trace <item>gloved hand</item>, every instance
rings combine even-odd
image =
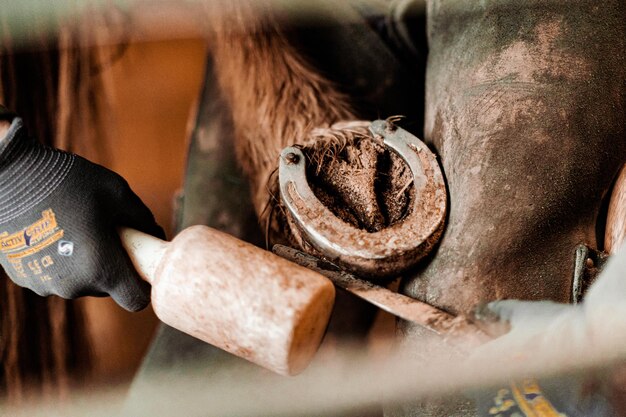
[[[478,348],[473,355],[473,359],[482,360],[488,359],[493,366],[522,369],[526,363],[532,365],[532,369],[552,368],[552,370],[567,369],[567,375],[540,380],[522,380],[495,391],[485,391],[477,394],[477,404],[481,415],[497,415],[508,416],[525,409],[554,409],[567,416],[604,416],[615,415],[609,389],[601,384],[610,384],[611,378],[587,373],[572,375],[572,371],[585,364],[608,364],[613,360],[626,358],[626,281],[626,243],[619,252],[612,256],[603,271],[590,289],[583,303],[575,306],[545,301],[526,301],[506,300],[489,303],[477,312],[477,319],[484,319],[483,328],[501,330],[504,326],[509,328],[507,333]]]
[[[127,226],[162,238],[165,234],[156,223],[150,211],[132,191],[125,180],[113,172],[75,155],[43,146],[28,136],[21,119],[14,118],[5,138],[0,140],[0,262],[9,276],[17,285],[29,288],[41,296],[56,295],[66,298],[109,295],[122,307],[133,312],[146,307],[149,302],[150,286],[138,276],[117,235],[116,226]]]
[[[597,343],[626,341],[626,255],[626,243],[618,252],[611,256],[604,269],[589,290],[582,304],[576,305],[561,304],[548,301],[527,301],[507,300],[491,302],[478,311],[476,318],[484,321],[483,327],[492,328],[496,325],[501,328],[505,324],[509,329],[507,333],[477,350],[478,355],[488,355],[504,350],[510,352],[510,356],[522,359],[532,352],[544,351],[558,352],[561,348],[570,352],[576,349],[584,350]]]

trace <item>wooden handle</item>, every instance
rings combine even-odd
[[[615,183],[609,204],[604,243],[605,251],[611,254],[616,252],[623,242],[626,235],[626,165],[624,165],[621,170]]]
[[[123,245],[141,278],[152,284],[156,277],[156,271],[169,244],[167,242],[137,230],[125,227],[120,227],[118,231]]]

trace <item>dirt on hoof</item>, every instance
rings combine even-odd
[[[304,146],[303,151],[307,159],[307,178],[316,197],[338,217],[349,224],[369,232],[377,232],[403,219],[408,210],[413,191],[412,174],[407,164],[394,152],[385,147],[381,139],[372,138],[367,129],[367,123],[359,122],[352,122],[339,125],[334,125],[329,129],[315,129],[308,139],[309,146]]]

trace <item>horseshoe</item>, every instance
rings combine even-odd
[[[286,208],[289,220],[296,228],[305,242],[309,244],[324,257],[346,269],[368,278],[383,278],[400,274],[413,266],[430,251],[441,235],[445,221],[447,198],[445,182],[436,157],[423,142],[410,133],[383,120],[375,120],[368,129],[374,138],[383,139],[384,145],[403,159],[411,170],[415,190],[407,213],[402,220],[380,231],[371,233],[351,225],[338,218],[318,200],[311,189],[306,178],[305,157],[300,149],[293,146],[284,148],[281,153],[279,167],[279,184],[281,200]]]

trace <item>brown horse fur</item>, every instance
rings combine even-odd
[[[354,122],[357,116],[347,97],[334,85],[315,70],[289,42],[281,30],[279,22],[266,7],[240,1],[227,4],[219,3],[220,11],[209,15],[213,17],[210,45],[219,84],[230,105],[235,129],[235,143],[238,159],[252,183],[253,202],[261,223],[267,225],[271,239],[276,240],[285,235],[286,223],[282,212],[274,219],[272,215],[277,204],[277,170],[280,149],[292,145],[301,145],[308,159],[309,175],[315,193],[341,218],[370,231],[378,230],[401,217],[407,202],[405,194],[408,175],[401,160],[394,154],[389,156],[386,150],[369,137],[366,124]],[[386,181],[387,184],[402,183],[401,204],[392,204],[396,199],[383,197],[387,207],[379,207],[375,189],[381,172],[389,178],[399,176],[401,181]],[[382,164],[389,165],[392,170],[379,169]],[[393,195],[398,196],[399,189],[393,189]],[[385,161],[380,161],[383,154]]]
[[[214,57],[217,77],[221,87],[230,104],[235,128],[235,142],[238,158],[252,182],[253,200],[257,213],[261,216],[268,203],[268,185],[271,174],[276,168],[281,149],[286,146],[304,143],[310,132],[316,127],[327,127],[338,121],[355,119],[355,115],[346,98],[328,81],[316,73],[298,54],[288,42],[269,15],[262,13],[247,2],[235,2],[229,6],[220,3],[220,7],[231,7],[231,10],[223,10],[213,26],[214,32],[209,46]]]

